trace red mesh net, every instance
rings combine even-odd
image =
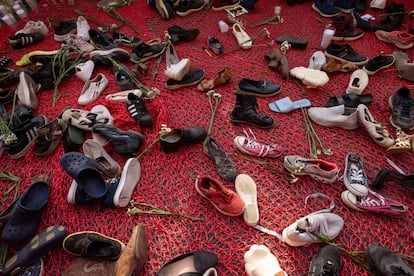
[[[283,81],[277,73],[268,70],[263,54],[279,45],[262,46],[270,41],[262,36],[263,28],[250,26],[274,16],[272,7],[281,5],[284,24],[266,24],[272,39],[283,34],[306,38],[309,42],[306,50],[290,49],[287,54],[290,68],[308,65],[309,56],[318,49],[324,26],[317,20],[319,16],[311,8],[311,1],[288,8],[285,1],[260,0],[254,11],[242,16],[247,25],[247,33],[252,37],[258,37],[250,50],[238,49],[232,32],[220,33],[217,22],[228,18],[225,12],[203,11],[165,21],[143,1],[138,1],[130,6],[119,8],[118,12],[142,32],[139,36],[126,26],[120,31],[147,40],[163,36],[168,27],[176,24],[185,29],[200,28],[200,34],[194,42],[177,44],[176,50],[180,58],[190,58],[192,68],[204,68],[207,78],[211,79],[226,66],[232,68],[233,76],[229,84],[216,88],[223,98],[215,118],[212,135],[234,160],[240,173],[250,174],[257,183],[261,226],[280,232],[298,218],[328,205],[324,201],[312,200],[306,208],[303,201],[307,195],[317,192],[325,193],[334,199],[336,207],[333,211],[345,219],[345,227],[335,241],[354,251],[364,250],[366,246],[373,243],[388,247],[402,253],[413,255],[414,243],[409,237],[413,230],[413,194],[397,184],[387,183],[381,194],[407,204],[408,214],[401,219],[350,210],[341,202],[340,194],[344,189],[341,181],[331,185],[322,184],[308,177],[301,177],[297,183],[290,184],[274,170],[242,158],[233,143],[234,137],[243,133],[242,128],[229,123],[229,115],[235,104],[234,88],[242,77],[254,79],[264,78],[282,84],[282,92],[273,98],[258,98],[258,111],[273,116],[277,125],[270,129],[254,129],[256,136],[282,145],[286,153],[309,156],[308,142],[305,135],[305,123],[300,110],[285,114],[272,113],[266,105],[270,102],[288,96],[293,100],[309,98],[314,106],[323,106],[332,94],[344,94],[349,81],[350,73],[330,74],[330,81],[321,89],[307,89],[304,93],[293,79]],[[144,222],[149,238],[149,259],[141,275],[152,275],[161,265],[177,255],[196,250],[207,250],[218,254],[220,264],[217,268],[219,275],[242,275],[244,271],[243,255],[252,244],[266,244],[278,258],[283,269],[290,275],[302,275],[307,273],[310,259],[320,246],[316,244],[298,248],[291,247],[270,236],[245,225],[241,217],[227,217],[221,214],[194,190],[194,177],[198,174],[208,174],[220,179],[211,160],[205,155],[201,144],[182,148],[176,153],[164,154],[157,144],[141,159],[142,175],[133,196],[134,200],[155,205],[161,208],[202,218],[206,221],[196,222],[180,217],[152,215],[127,215],[127,209],[110,209],[100,212],[98,203],[92,207],[74,206],[67,203],[66,198],[71,180],[58,163],[63,151],[62,143],[51,157],[35,157],[32,147],[21,160],[11,160],[3,153],[0,169],[17,175],[21,180],[19,194],[30,184],[32,178],[39,174],[50,174],[52,189],[39,231],[49,225],[64,224],[69,233],[86,230],[96,231],[118,239],[126,243],[135,224]],[[146,104],[154,120],[154,128],[142,129],[129,117],[124,103],[104,101],[104,95],[84,109],[90,109],[99,103],[108,107],[113,116],[117,127],[142,132],[146,137],[145,148],[157,137],[161,123],[173,128],[182,128],[198,125],[208,128],[211,112],[206,95],[193,87],[170,91],[164,88],[165,59],[163,59],[154,80],[149,74],[143,83],[161,89],[161,94]],[[387,156],[406,172],[414,172],[414,154],[408,152],[398,155],[392,155],[374,143],[363,128],[351,131],[335,128],[327,128],[314,124],[314,128],[325,146],[332,150],[333,155],[321,155],[320,158],[337,163],[343,172],[345,157],[350,152],[358,153],[362,159],[368,176],[371,181],[380,168],[388,167]],[[374,94],[374,101],[369,108],[374,117],[385,124],[395,138],[395,130],[389,123],[390,109],[387,104],[388,97],[403,85],[413,87],[411,83],[398,78],[396,69],[391,67],[370,77],[369,84],[365,92]],[[32,19],[60,18],[76,18],[75,8],[102,22],[120,23],[95,7],[96,1],[52,2],[42,1],[31,15]],[[42,91],[39,95],[41,105],[35,113],[45,115],[50,121],[68,105],[78,108],[77,99],[83,85],[82,81],[73,76],[64,80],[59,87],[61,97],[53,109],[52,104],[53,91]],[[355,50],[371,58],[383,53],[391,53],[398,48],[378,41],[373,33],[369,31],[361,39],[350,43]],[[60,275],[75,257],[65,253],[59,245],[45,261],[45,275]],[[15,62],[25,53],[36,49],[49,50],[57,49],[60,45],[49,35],[41,43],[8,54]],[[216,36],[224,44],[225,54],[219,57],[209,57],[201,48],[207,46],[208,35]],[[103,73],[111,80],[103,95],[118,92],[113,71],[97,68],[93,74]],[[360,275],[364,271],[345,256],[344,275]],[[274,159],[264,159],[272,164],[276,170],[283,170],[282,157]],[[108,151],[122,166],[127,160],[108,146]],[[14,31],[3,26],[0,36],[4,41]],[[414,20],[406,16],[403,29],[414,28]],[[406,11],[414,10],[414,1],[404,0]],[[3,195],[11,184],[3,180],[0,190]],[[150,72],[156,69],[156,59],[148,62]],[[378,19],[383,11],[367,10]],[[0,206],[5,207],[12,201],[10,194]],[[13,245],[10,254],[22,246]],[[411,60],[414,49],[406,51]],[[226,182],[227,187],[234,189],[234,183]]]

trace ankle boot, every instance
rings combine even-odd
[[[391,3],[387,6],[386,10],[387,14],[388,14],[386,18],[374,25],[373,28],[374,31],[379,30],[381,30],[389,32],[396,30],[402,26],[404,18],[404,12],[405,12],[403,4]]]
[[[257,113],[256,109],[257,107],[256,96],[246,95],[240,94],[236,94],[236,103],[234,109],[231,114],[230,121],[235,124],[244,123],[252,125],[261,128],[271,128],[274,124],[274,119],[264,114]]]
[[[396,171],[390,170],[385,168],[381,168],[378,172],[373,181],[371,185],[373,188],[378,190],[384,187],[384,182],[394,182],[401,185],[410,190],[414,190],[414,173],[408,174],[402,174]]]
[[[352,41],[357,39],[363,36],[364,32],[360,31],[355,31],[354,27],[352,25],[352,19],[351,17],[347,18],[343,15],[342,15],[335,17],[332,24],[335,29],[336,30],[334,35],[331,40],[342,41]]]

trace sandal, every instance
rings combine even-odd
[[[398,128],[397,128],[396,132],[397,138],[394,145],[393,145],[387,149],[390,153],[395,154],[401,153],[407,151],[413,151],[413,143],[414,135],[409,135],[405,133],[402,129]]]
[[[373,98],[372,94],[354,95],[356,94],[347,94],[345,95],[335,95],[329,99],[327,103],[327,107],[331,107],[336,106],[343,105],[347,108],[352,108],[356,109],[360,104],[368,105],[372,103],[373,99]]]
[[[67,109],[62,115],[62,119],[69,125],[74,126],[80,129],[87,130],[91,131],[94,124],[95,124],[96,118],[98,114],[90,112],[86,110],[74,109]]]
[[[34,151],[35,155],[40,156],[46,156],[50,155],[54,152],[58,145],[61,138],[62,138],[67,126],[66,122],[61,119],[57,118],[43,126],[38,129],[38,137],[35,142],[35,146]]]
[[[199,91],[208,91],[215,88],[216,87],[228,83],[232,75],[232,72],[230,68],[226,67],[224,69],[219,72],[217,77],[211,80],[209,80],[205,79],[200,82],[197,87]]]

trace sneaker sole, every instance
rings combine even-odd
[[[413,47],[414,45],[414,44],[412,41],[411,43],[407,45],[401,44],[400,43],[388,40],[385,39],[378,35],[377,32],[375,32],[375,36],[380,40],[386,43],[393,44],[397,47],[401,49],[409,49]]]
[[[91,52],[90,53],[89,55],[91,58],[98,55],[103,56],[107,56],[117,52],[123,52],[121,53],[126,54],[130,57],[129,52],[121,48],[112,48],[114,49],[106,50],[95,50]]]
[[[268,126],[263,126],[255,124],[251,122],[239,120],[236,120],[231,117],[230,116],[230,121],[234,124],[245,124],[252,125],[256,127],[264,129],[273,127],[275,125],[275,121],[273,119],[273,124]]]
[[[76,205],[75,197],[77,188],[78,186],[77,182],[73,179],[69,190],[68,192],[67,199],[68,203],[75,205]]]
[[[366,62],[367,64],[369,60],[368,58],[364,61],[358,62],[354,62],[343,59],[334,55],[329,54],[326,50],[325,53],[325,55],[328,57],[344,62],[347,62],[357,66],[361,66],[366,64]]]
[[[250,176],[243,174],[239,174],[235,180],[235,189],[237,193],[245,204],[245,210],[244,208],[243,218],[246,224],[250,226],[253,226],[257,224],[259,220],[259,212],[257,200],[257,188],[256,184]]]
[[[118,186],[113,199],[113,202],[116,207],[121,208],[126,207],[129,203],[136,186],[140,179],[141,175],[141,169],[139,161],[135,158],[129,158],[124,166]]]
[[[364,35],[364,33],[363,31],[360,35],[352,37],[342,37],[334,36],[333,35],[332,40],[337,41],[352,41],[356,40],[360,38]]]

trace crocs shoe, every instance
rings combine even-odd
[[[346,188],[357,197],[363,197],[367,196],[368,192],[368,182],[366,173],[364,169],[363,164],[361,158],[357,154],[349,153],[346,158],[345,164],[345,168],[343,178],[344,183]]]
[[[369,81],[368,74],[363,70],[359,69],[354,71],[351,75],[348,86],[346,90],[346,94],[354,94],[358,95],[362,94],[366,87],[367,87]]]

